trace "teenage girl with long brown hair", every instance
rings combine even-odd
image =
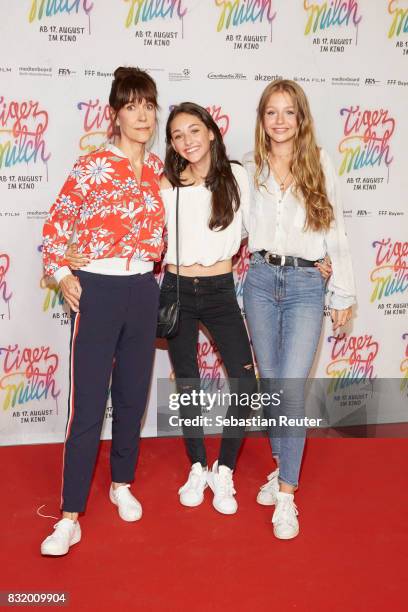
[[[260,375],[264,383],[283,391],[279,413],[290,418],[304,418],[304,386],[313,363],[321,331],[325,298],[325,284],[317,263],[328,254],[332,263],[332,275],[328,283],[329,303],[334,332],[351,319],[355,293],[350,253],[344,227],[343,214],[336,174],[328,155],[316,145],[312,115],[305,93],[297,83],[287,80],[278,80],[268,85],[262,94],[258,106],[254,152],[245,156],[244,164],[250,175],[252,186],[252,203],[249,233],[250,267],[244,287],[244,306]],[[295,537],[299,530],[294,494],[297,487],[305,440],[305,427],[282,427],[270,431],[272,452],[278,466],[258,493],[257,502],[264,505],[275,505],[273,520],[275,537],[286,539]]]

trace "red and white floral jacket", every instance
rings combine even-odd
[[[49,276],[56,274],[61,267],[68,266],[65,256],[67,245],[74,229],[79,252],[87,255],[92,259],[117,257],[126,259],[129,265],[130,260],[151,261],[160,261],[163,248],[163,231],[165,220],[165,212],[159,189],[159,180],[164,166],[157,156],[146,152],[140,184],[138,184],[129,160],[121,151],[112,145],[106,147],[79,158],[51,209],[43,230],[43,258],[45,274]]]

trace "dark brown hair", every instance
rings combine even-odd
[[[114,72],[114,76],[109,97],[109,104],[114,111],[112,119],[112,124],[116,119],[117,114],[127,103],[136,101],[140,103],[143,100],[154,105],[158,110],[157,91],[156,83],[148,73],[136,67],[118,67]]]
[[[213,134],[215,139],[211,141],[211,162],[209,172],[205,179],[205,186],[212,194],[212,208],[208,226],[212,230],[222,230],[228,227],[240,205],[240,192],[238,184],[232,171],[231,164],[227,156],[225,146],[219,128],[208,111],[204,108],[192,102],[184,102],[172,108],[166,126],[166,152],[164,170],[166,176],[173,186],[184,187],[185,183],[181,178],[181,174],[188,165],[188,161],[179,155],[172,146],[171,126],[172,122],[177,115],[184,113],[197,117]]]

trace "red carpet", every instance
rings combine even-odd
[[[221,516],[211,506],[211,494],[207,489],[204,505],[194,509],[182,508],[178,502],[177,489],[185,480],[188,468],[182,440],[143,439],[134,492],[143,504],[144,516],[139,523],[127,524],[121,521],[107,495],[109,483],[108,460],[109,444],[103,442],[86,514],[81,520],[83,539],[65,558],[42,558],[39,553],[40,542],[50,531],[55,520],[36,517],[36,508],[45,503],[44,513],[57,514],[62,445],[49,445],[2,448],[1,559],[1,591],[65,591],[70,593],[69,610],[274,610],[371,612],[385,609],[395,612],[407,609],[406,580],[408,540],[407,439],[309,439],[306,451],[300,488],[297,494],[301,534],[291,542],[274,539],[270,522],[272,509],[259,506],[254,502],[257,490],[273,467],[266,438],[246,440],[235,477],[239,510],[235,516]],[[215,459],[218,440],[208,440],[209,460]]]

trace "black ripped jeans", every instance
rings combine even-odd
[[[168,340],[169,351],[175,374],[179,393],[186,393],[200,389],[200,376],[197,358],[197,347],[200,322],[207,328],[217,346],[229,378],[230,393],[236,397],[238,401],[232,399],[225,418],[245,419],[251,411],[250,402],[240,400],[245,394],[246,400],[255,390],[257,385],[249,339],[241,311],[236,298],[234,281],[232,273],[208,277],[190,277],[180,276],[180,322],[178,335]],[[226,465],[233,471],[246,426],[237,425],[224,425],[219,458],[219,465]],[[200,462],[204,466],[208,465],[203,437],[203,428],[199,426],[187,426],[183,425],[183,433],[189,457],[192,463]],[[161,288],[161,306],[176,299],[176,275],[166,271]],[[180,407],[180,415],[182,419],[201,416],[201,406],[192,404]]]

